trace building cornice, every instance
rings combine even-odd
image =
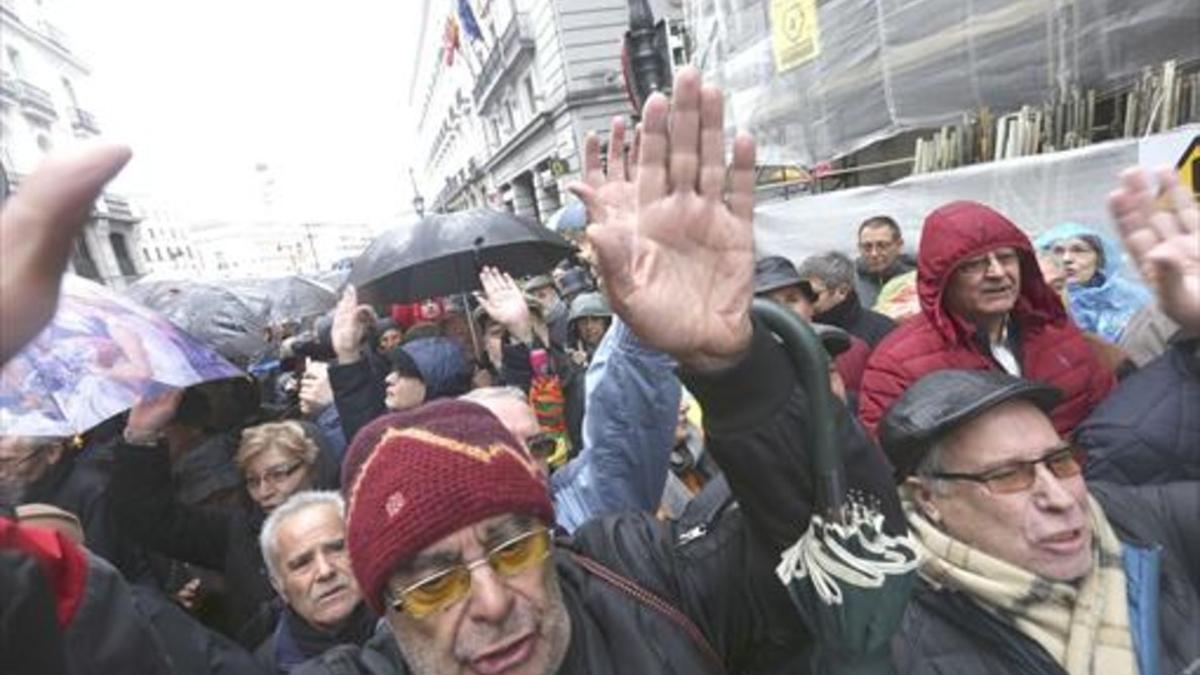
[[[58,57],[80,71],[86,76],[91,74],[90,68],[77,56],[62,46],[49,39],[43,33],[28,25],[14,12],[3,5],[0,5],[0,26],[4,29],[13,28],[28,40],[35,42],[53,53]]]

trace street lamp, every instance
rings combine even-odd
[[[419,219],[423,218],[425,207],[425,201],[423,197],[420,193],[415,180],[412,167],[409,167],[410,180],[414,196],[412,201],[413,209],[417,214]]]

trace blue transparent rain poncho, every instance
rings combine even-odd
[[[1131,280],[1125,272],[1120,248],[1110,236],[1099,233],[1096,229],[1075,223],[1063,223],[1040,235],[1035,243],[1039,250],[1050,251],[1057,241],[1072,238],[1082,238],[1099,243],[1102,250],[1098,260],[1095,274],[1088,282],[1080,284],[1069,282],[1066,291],[1069,312],[1081,330],[1095,333],[1114,344],[1118,341],[1132,316],[1153,300],[1151,294],[1141,283]]]

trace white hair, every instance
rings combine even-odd
[[[944,471],[943,460],[945,452],[945,439],[938,439],[930,444],[923,458],[914,471],[914,475],[929,487],[931,491],[937,494],[945,494],[946,481],[938,478],[934,475]]]
[[[459,400],[482,404],[486,402],[506,398],[521,402],[527,405],[529,404],[529,400],[525,393],[519,388],[512,386],[493,386],[491,387],[484,387],[475,389],[459,397]]]
[[[322,491],[311,490],[295,493],[271,513],[264,523],[259,538],[260,550],[273,584],[281,579],[279,565],[276,559],[278,551],[276,536],[279,527],[290,517],[313,508],[322,507],[333,507],[340,518],[345,518],[345,503],[343,497],[336,491]]]

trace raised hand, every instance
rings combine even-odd
[[[158,436],[174,418],[184,394],[184,389],[172,389],[155,396],[140,400],[134,405],[129,414],[126,426],[125,435],[126,439],[148,439]]]
[[[87,144],[51,156],[21,183],[19,190],[6,200],[0,212],[0,345],[0,364],[4,363],[41,330],[53,315],[57,304],[61,279],[76,237],[87,220],[93,205],[106,183],[114,177],[129,160],[130,152],[127,147],[109,144]]]
[[[528,343],[532,340],[532,321],[524,293],[508,274],[491,267],[486,267],[479,273],[483,292],[475,294],[483,308],[492,319],[503,326],[517,340]]]
[[[356,288],[348,285],[335,309],[331,330],[331,342],[339,363],[344,365],[357,362],[361,358],[360,349],[369,327],[374,325],[376,318],[374,311],[369,305],[358,304]]]
[[[320,413],[333,403],[333,394],[328,373],[328,364],[318,361],[312,361],[307,364],[301,379],[299,390],[299,402],[301,414],[305,416],[312,416]]]
[[[1162,311],[1193,335],[1200,334],[1200,207],[1186,186],[1181,185],[1175,172],[1165,168],[1157,176],[1165,205],[1158,204],[1143,169],[1133,168],[1122,173],[1118,189],[1111,193],[1108,200],[1109,209],[1121,232],[1124,243],[1145,278],[1154,288]]]
[[[725,196],[726,166],[724,154],[723,99],[720,89],[701,86],[699,70],[687,66],[676,74],[670,110],[665,96],[655,93],[645,103],[633,211],[604,203],[594,183],[572,186],[596,221],[587,231],[596,251],[600,270],[615,311],[644,342],[675,357],[684,366],[695,371],[715,370],[734,364],[749,346],[752,330],[749,311],[752,295],[753,265],[754,141],[744,133],[734,139],[730,194]],[[599,170],[597,153],[585,154],[585,177]],[[609,178],[616,181],[622,162],[610,162]]]
[[[629,220],[635,217],[637,202],[636,178],[638,158],[640,154],[641,125],[635,129],[634,141],[627,158],[625,154],[625,120],[620,117],[614,117],[611,122],[607,160],[607,173],[600,157],[600,139],[593,133],[589,133],[585,140],[583,181],[570,187],[584,202],[590,223],[612,223]]]

